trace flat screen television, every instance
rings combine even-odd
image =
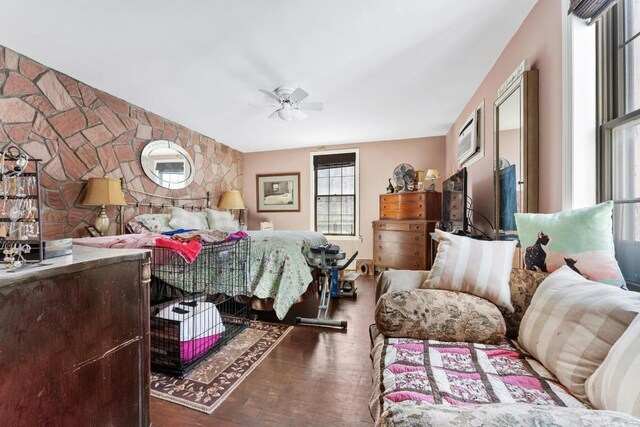
[[[447,179],[443,183],[443,211],[442,224],[445,230],[457,230],[468,231],[467,212],[467,172],[466,167],[462,169]]]

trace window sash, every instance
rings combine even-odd
[[[630,43],[640,43],[640,31],[630,35],[625,26],[628,22],[625,7],[630,2],[623,0],[611,9],[598,24],[598,122],[600,126],[600,132],[598,136],[598,162],[599,184],[598,201],[612,200],[614,204],[614,241],[617,258],[630,289],[640,290],[640,274],[635,264],[635,260],[640,252],[640,241],[636,239],[636,230],[640,225],[640,218],[636,212],[640,204],[640,198],[636,193],[617,191],[632,184],[619,180],[633,178],[634,162],[626,152],[616,154],[617,144],[626,144],[621,149],[634,151],[634,144],[629,144],[625,139],[615,140],[615,132],[640,121],[640,99],[633,100],[635,110],[629,111],[632,103],[628,92],[633,89],[632,83],[640,83],[640,79],[629,77],[629,69],[625,61],[630,60],[626,55]],[[634,0],[634,6],[640,7],[640,1]],[[640,70],[633,69],[634,77]],[[619,164],[629,160],[630,164]],[[620,137],[624,137],[624,133],[619,133]]]
[[[340,155],[330,154],[323,156],[315,156],[313,161],[314,167],[314,230],[323,232],[323,234],[331,236],[356,236],[356,200],[355,153],[345,153]],[[319,180],[329,180],[328,190],[327,194],[319,194]],[[331,200],[340,199],[340,213],[331,213]],[[327,214],[319,214],[318,209],[318,203],[326,199],[327,207]],[[352,191],[345,192],[345,178],[352,181],[351,184]],[[344,214],[343,203],[351,203],[350,213]],[[340,192],[332,191],[334,185],[332,184],[340,180]],[[319,171],[324,171],[327,177],[319,177]],[[332,218],[339,218],[339,222],[332,222]],[[350,227],[350,231],[344,232],[347,227]],[[320,228],[324,225],[328,226],[323,230]],[[327,221],[322,221],[326,215]],[[350,221],[344,221],[345,217]]]

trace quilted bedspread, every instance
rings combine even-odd
[[[518,403],[585,408],[584,404],[571,395],[540,363],[529,357],[513,342],[505,340],[500,345],[486,345],[471,343],[395,338],[386,338],[380,335],[375,340],[372,355],[374,366],[374,390],[369,404],[373,419],[378,419],[382,413],[399,404],[424,405],[470,406],[483,404]]]
[[[290,307],[304,294],[312,280],[312,276],[302,251],[307,252],[309,247],[327,243],[326,239],[321,233],[305,231],[248,231],[252,241],[250,261],[251,286],[253,291],[253,295],[259,298],[272,298],[275,312],[279,319],[283,319]]]

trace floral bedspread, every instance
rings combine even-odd
[[[274,309],[279,319],[284,318],[289,309],[307,289],[312,280],[312,276],[303,254],[311,246],[328,243],[326,239],[321,233],[306,231],[248,231],[251,238],[250,271],[251,284],[253,295],[259,298],[272,298],[274,302]]]
[[[486,345],[471,343],[395,338],[386,338],[380,336],[376,339],[372,353],[374,368],[374,389],[370,403],[371,415],[376,419],[399,404],[415,405],[475,406],[483,404],[510,403],[524,403],[536,405],[585,408],[584,404],[570,394],[542,365],[519,349],[514,342],[504,340],[500,345]]]

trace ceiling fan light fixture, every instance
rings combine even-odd
[[[307,113],[301,110],[306,110],[321,111],[324,105],[320,102],[310,102],[299,104],[310,95],[301,88],[294,89],[290,87],[280,87],[272,91],[263,89],[259,89],[262,93],[279,102],[279,108],[271,114],[268,118],[278,118],[285,121],[298,121],[303,120],[309,117]]]

